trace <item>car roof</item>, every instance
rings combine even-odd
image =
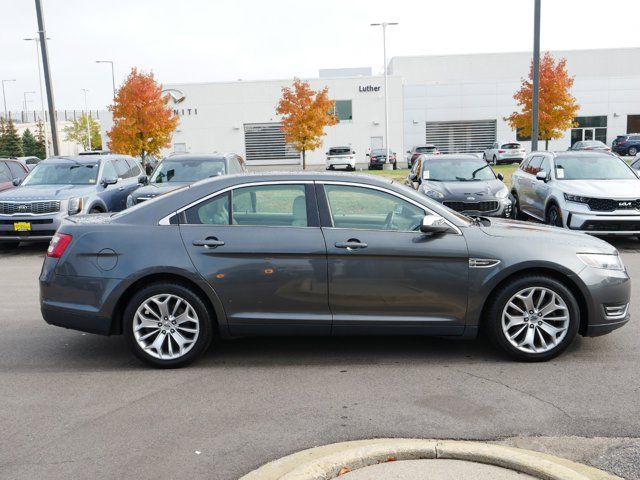
[[[55,163],[62,164],[70,161],[82,164],[90,164],[104,161],[117,158],[126,158],[130,159],[133,158],[126,155],[112,154],[101,155],[87,155],[79,156],[81,155],[71,156],[58,156],[50,157],[39,163],[44,163],[48,164]]]
[[[205,154],[179,153],[174,153],[164,158],[163,160],[171,159],[172,160],[178,160],[201,161],[218,161],[223,160],[231,156],[236,156],[236,154],[228,153],[219,153],[215,152],[217,153]]]
[[[463,160],[463,159],[484,161],[481,158],[473,154],[442,154],[438,155],[424,155],[424,157],[430,161],[455,160]]]

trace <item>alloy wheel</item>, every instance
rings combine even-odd
[[[182,357],[192,349],[198,338],[200,331],[200,321],[196,312],[192,305],[183,298],[172,294],[162,294],[152,296],[143,302],[136,311],[132,325],[135,340],[143,351],[155,358],[163,360],[172,360]]]
[[[567,334],[570,322],[569,310],[565,301],[554,291],[546,287],[529,287],[519,291],[510,298],[503,309],[501,323],[504,336],[511,345],[522,352],[538,354],[548,352],[560,344]]]

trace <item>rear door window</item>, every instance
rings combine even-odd
[[[11,161],[7,163],[14,179],[15,178],[23,178],[27,175],[22,165],[17,162],[13,162]]]
[[[130,174],[129,173],[130,168],[125,159],[115,159],[113,160],[117,174],[118,177],[123,179],[125,178],[129,178]]]
[[[306,198],[305,185],[261,185],[249,187],[243,187],[233,190],[232,197],[232,220],[234,224],[241,225],[266,226],[283,226],[304,227],[308,226],[307,202]]]
[[[538,156],[536,156],[529,162],[527,166],[525,171],[530,174],[532,175],[536,175],[540,169],[542,161],[542,157]]]

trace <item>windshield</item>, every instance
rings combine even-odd
[[[424,147],[418,147],[414,150],[419,153],[424,153],[433,152],[435,149],[436,148],[431,146],[428,146]]]
[[[226,173],[224,161],[200,160],[191,160],[185,159],[181,160],[171,159],[166,159],[161,162],[153,173],[151,181],[153,183],[188,182],[193,182],[207,178],[221,175]]]
[[[578,157],[560,157],[556,159],[556,178],[560,180],[615,180],[632,179],[637,180],[637,178],[631,169],[621,160],[613,156],[604,155],[602,156]]]
[[[96,184],[99,167],[99,163],[78,163],[70,161],[67,163],[39,163],[25,179],[22,185],[89,185]]]
[[[443,160],[427,161],[424,163],[423,178],[433,181],[480,181],[493,180],[496,178],[490,166],[485,161],[470,159],[453,159],[449,160]]]

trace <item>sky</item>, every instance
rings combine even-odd
[[[387,29],[387,56],[529,51],[533,41],[533,0],[317,0],[313,2],[300,0],[42,0],[44,10],[56,109],[81,109],[84,105],[83,89],[88,89],[87,100],[89,108],[105,108],[112,98],[111,73],[109,64],[96,64],[95,60],[112,60],[115,66],[116,84],[120,84],[134,66],[154,73],[161,83],[203,82],[317,77],[319,69],[370,66],[375,73],[382,73],[382,31],[369,24],[383,21],[400,23]],[[637,0],[542,0],[541,50],[640,47],[640,37],[634,27],[624,26],[625,13],[638,12]],[[7,108],[21,110],[25,92],[36,91],[27,95],[28,109],[38,109],[40,104],[35,45],[22,38],[36,36],[37,26],[34,0],[0,0],[0,79],[16,79],[6,85]]]

